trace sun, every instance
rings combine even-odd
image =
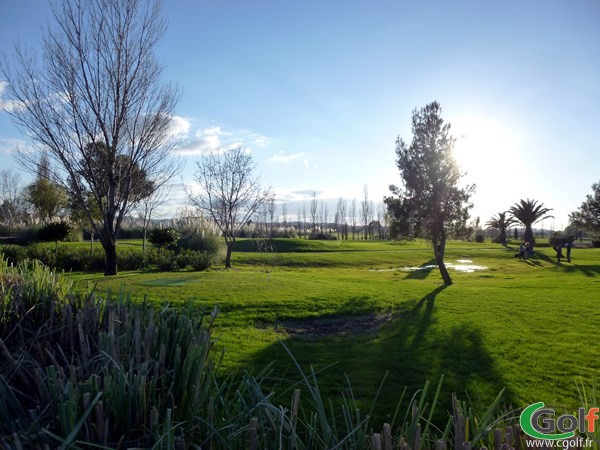
[[[478,178],[489,174],[493,174],[495,170],[494,166],[504,160],[514,157],[517,145],[515,134],[508,127],[497,121],[480,116],[462,117],[453,121],[451,130],[456,140],[454,155],[460,167],[469,174]]]
[[[527,175],[527,167],[521,163],[523,147],[523,139],[517,130],[513,129],[504,122],[499,120],[483,116],[463,116],[452,120],[451,133],[456,139],[454,150],[454,156],[461,169],[465,174],[464,182],[476,184],[476,190],[471,199],[475,206],[472,212],[473,217],[480,216],[484,221],[499,211],[504,211],[525,192],[529,192],[532,182]]]

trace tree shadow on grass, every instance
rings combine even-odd
[[[414,270],[410,271],[404,279],[424,279],[428,277],[432,271],[438,268],[437,263],[435,259],[432,259],[424,263],[423,263]]]
[[[385,421],[391,421],[403,391],[407,387],[400,409],[402,416],[406,410],[410,398],[429,381],[435,386],[443,374],[444,378],[437,409],[434,414],[434,424],[444,426],[451,404],[451,394],[456,393],[465,400],[465,390],[475,397],[481,398],[484,406],[488,406],[505,384],[502,374],[496,370],[493,359],[486,350],[481,333],[475,324],[438,322],[436,300],[446,287],[440,286],[415,302],[401,315],[382,327],[376,334],[345,336],[325,336],[316,341],[297,336],[288,337],[282,340],[306,373],[312,365],[316,371],[336,365],[318,374],[320,390],[324,398],[339,402],[346,387],[344,373],[352,384],[353,395],[361,405],[363,412],[368,410],[386,373],[388,377],[383,385],[375,411],[376,427]],[[274,373],[287,381],[300,379],[299,373],[281,345],[276,343],[254,355],[253,364],[258,369],[275,360]],[[504,404],[515,403],[512,393],[507,389],[504,396]],[[288,404],[290,393],[279,400]],[[276,389],[280,392],[286,388],[284,383]],[[430,402],[434,393],[432,388]]]
[[[600,265],[579,265],[575,263],[564,263],[566,264],[560,263],[562,264],[558,264],[566,273],[577,272],[581,272],[585,275],[589,277],[600,275]]]
[[[572,254],[572,262],[568,262],[564,257],[560,263],[554,259],[543,253],[535,252],[539,259],[553,265],[557,268],[561,268],[564,272],[569,273],[576,272],[580,272],[587,276],[591,277],[595,276],[600,275],[600,265],[581,265],[574,262],[574,257]]]

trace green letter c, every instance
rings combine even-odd
[[[576,434],[573,431],[560,434],[546,434],[542,433],[534,426],[532,418],[535,412],[539,409],[544,407],[544,402],[539,402],[529,406],[522,411],[520,418],[520,425],[523,431],[530,436],[537,439],[556,440],[567,439],[572,437]]]

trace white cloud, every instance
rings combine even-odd
[[[314,193],[316,193],[317,198],[321,199],[325,193],[324,191],[317,189],[302,189],[298,190],[285,188],[275,188],[275,197],[278,202],[294,204],[292,203],[308,202],[312,200]]]
[[[171,127],[170,134],[176,137],[183,138],[188,137],[191,126],[191,121],[186,118],[178,116],[173,116],[171,120]]]
[[[266,146],[269,140],[266,136],[263,136],[248,129],[234,130],[231,131],[225,130],[220,126],[213,126],[195,131],[192,138],[184,139],[176,153],[182,156],[194,156],[214,152],[224,151],[239,147],[244,147],[250,152],[253,146]]]
[[[302,152],[299,152],[287,155],[282,151],[281,151],[271,157],[268,161],[276,163],[280,163],[287,164],[293,161],[304,157],[306,155]],[[306,158],[304,161],[305,161],[306,164]]]
[[[269,141],[270,140],[266,137],[264,136],[260,136],[255,139],[255,144],[261,147],[263,147],[267,145]]]
[[[23,151],[28,151],[30,148],[26,141],[21,139],[11,138],[0,138],[0,153],[10,155],[18,150]]]
[[[5,100],[2,98],[5,91],[8,86],[8,82],[0,80],[0,111],[4,111],[11,112],[23,105],[14,100]]]

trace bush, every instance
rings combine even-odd
[[[181,236],[177,244],[178,249],[181,249],[205,252],[212,255],[217,255],[223,248],[223,244],[220,240],[219,237],[213,234],[200,230],[193,228],[195,229],[185,229],[181,230]]]
[[[314,240],[337,240],[337,236],[334,234],[327,234],[320,232],[314,232],[310,234],[309,239]]]
[[[79,228],[72,228],[67,236],[65,240],[68,242],[83,242],[83,231]]]
[[[180,237],[180,233],[172,227],[168,227],[166,228],[156,228],[151,230],[148,235],[148,241],[157,246],[161,248],[168,247],[174,247],[179,239]]]
[[[483,243],[485,240],[485,236],[482,234],[477,234],[475,238],[476,242],[479,243]]]
[[[55,250],[46,244],[33,244],[28,246],[4,245],[0,247],[0,253],[7,262],[15,265],[28,259],[37,260],[50,267],[60,270],[82,272],[96,272],[104,270],[105,253],[100,245],[95,245],[92,252],[88,247],[62,246]],[[198,271],[208,269],[212,264],[212,256],[206,252],[184,251],[177,255],[172,251],[168,251],[161,255],[157,250],[147,249],[143,254],[139,249],[119,246],[117,260],[118,269],[128,271],[149,269],[154,267],[162,271],[175,271],[190,267]]]
[[[2,245],[0,248],[0,252],[3,256],[3,259],[6,260],[8,265],[15,265],[24,260],[27,259],[27,248],[17,245]]]
[[[117,266],[119,270],[138,270],[146,268],[149,266],[153,265],[153,262],[156,258],[156,252],[154,251],[148,250],[144,253],[137,249],[124,247],[126,248],[119,249],[117,257]]]
[[[16,235],[20,230],[20,229],[8,226],[9,225],[0,224],[0,237],[4,237]]]
[[[117,235],[117,239],[142,239],[143,237],[143,231],[142,229],[138,227],[133,227],[135,228],[122,228],[118,231]]]
[[[68,223],[64,222],[52,222],[43,226],[38,232],[38,239],[45,242],[56,242],[65,240],[71,231],[71,227]]]
[[[190,260],[189,265],[196,271],[202,271],[206,270],[210,267],[212,263],[211,256],[206,252],[193,252]]]
[[[34,243],[39,241],[38,237],[38,233],[41,227],[37,226],[30,226],[32,227],[25,228],[19,231],[17,235],[17,239],[19,244],[24,245]]]

